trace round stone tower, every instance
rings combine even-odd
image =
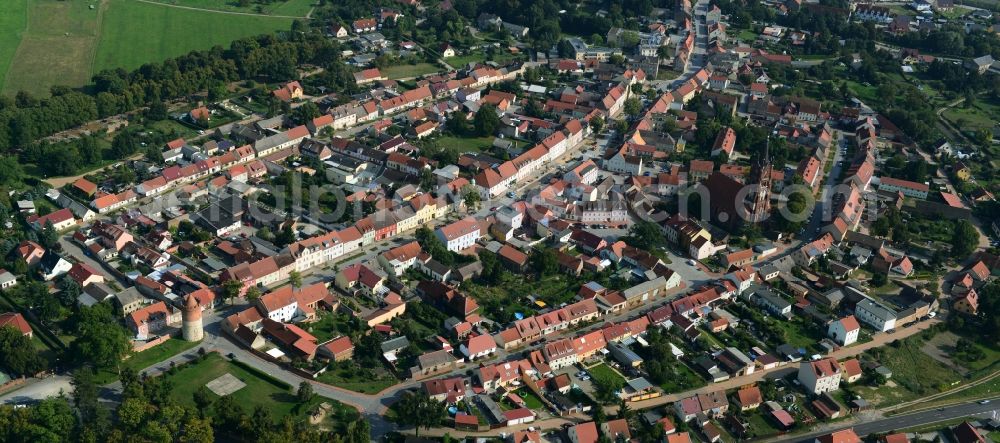
[[[203,336],[203,332],[202,313],[201,308],[196,298],[190,293],[185,300],[185,304],[182,311],[182,335],[184,340],[194,342],[202,340]]]

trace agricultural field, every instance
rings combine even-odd
[[[37,95],[46,95],[54,84],[81,85],[89,81],[92,74],[92,65],[100,34],[102,14],[109,3],[98,3],[91,10],[89,2],[65,2],[54,0],[27,0],[27,23],[12,58],[5,62],[0,61],[0,66],[9,65],[5,77],[4,92],[11,95],[22,89]]]
[[[158,3],[187,8],[258,14],[263,14],[275,16],[302,17],[308,16],[316,0],[294,0],[280,1],[267,4],[263,4],[252,1],[241,2],[237,0],[150,0]]]
[[[161,60],[181,55],[195,49],[207,49],[215,45],[226,45],[232,40],[257,34],[289,29],[292,19],[203,12],[130,1],[112,0],[112,6],[106,14],[94,66],[94,72],[114,67],[135,68],[144,63]]]
[[[3,14],[0,14],[0,88],[5,82],[5,76],[9,68],[27,23],[28,0],[10,0],[5,5]]]
[[[214,12],[146,1],[124,0],[63,1],[53,0],[11,0],[0,17],[0,80],[4,94],[12,95],[21,90],[45,97],[53,85],[81,86],[89,82],[92,76],[103,69],[116,68],[135,69],[143,64],[181,55],[193,50],[210,48],[216,45],[225,46],[234,39],[288,29],[294,19],[258,14],[252,11],[240,13],[220,11]],[[311,0],[290,0],[269,6],[275,15],[286,14],[303,17],[311,7]],[[177,0],[194,3],[226,5],[222,0]]]

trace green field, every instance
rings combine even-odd
[[[124,367],[127,367],[135,370],[141,374],[147,368],[172,357],[196,346],[200,342],[190,342],[178,339],[170,339],[161,344],[147,350],[132,355],[120,364]],[[109,383],[118,379],[118,373],[114,370],[99,371],[96,375],[96,381],[100,384]]]
[[[414,65],[406,64],[393,65],[382,70],[383,74],[390,79],[398,79],[418,77],[419,76],[438,72],[444,69],[434,64],[426,63],[418,63]]]
[[[438,144],[443,147],[455,147],[460,153],[473,152],[478,152],[487,151],[492,145],[494,138],[492,137],[465,137],[443,136],[437,139]]]
[[[261,14],[280,16],[305,17],[313,7],[315,0],[291,0],[275,2],[270,4],[259,4],[252,1],[248,2],[248,6],[240,6],[236,0],[150,0],[159,3],[181,7],[234,12]]]
[[[850,389],[877,406],[885,406],[912,400],[947,390],[956,382],[961,381],[961,377],[954,371],[942,365],[920,349],[921,343],[917,337],[911,337],[868,352],[868,356],[873,357],[894,372],[887,384],[874,388],[857,383]]]
[[[230,373],[247,385],[230,395],[249,413],[258,405],[268,409],[277,417],[283,417],[289,415],[304,416],[309,408],[298,404],[292,388],[278,381],[265,378],[225,359],[216,353],[210,353],[204,360],[185,366],[172,375],[166,375],[172,382],[171,398],[183,405],[194,407],[193,395],[196,390],[226,373]],[[335,404],[334,400],[324,400]],[[337,404],[341,409],[344,405]],[[211,410],[205,412],[211,414]],[[214,398],[214,394],[209,394]]]
[[[4,85],[5,77],[27,24],[28,0],[8,0],[4,8],[4,13],[0,15],[0,86]]]
[[[943,112],[943,116],[953,124],[965,131],[974,131],[980,129],[988,129],[993,130],[997,123],[996,116],[1000,114],[1000,101],[984,97],[980,97],[969,107],[965,107],[964,103],[948,109]]]
[[[249,16],[188,10],[132,1],[112,0],[111,6],[106,13],[94,66],[94,72],[116,67],[135,68],[147,63],[181,55],[195,49],[207,49],[215,45],[226,45],[231,41],[239,38],[290,28],[291,19]]]
[[[49,91],[49,87],[56,84],[71,85],[82,85],[89,81],[92,73],[91,68],[100,32],[103,9],[107,4],[90,9],[88,2],[47,0],[28,0],[27,25],[10,63],[0,62],[0,66],[10,64],[5,77],[4,90],[9,96],[20,90],[25,90],[35,94],[44,95]]]
[[[4,94],[12,95],[21,89],[40,96],[47,95],[52,85],[80,86],[87,84],[95,73],[110,68],[134,69],[144,64],[182,55],[193,50],[208,49],[216,45],[227,46],[229,42],[239,38],[288,29],[293,19],[247,13],[215,12],[177,7],[134,0],[102,0],[80,1],[40,0],[6,0],[0,19],[0,80]],[[310,10],[312,0],[289,0],[270,7],[274,14],[304,16]],[[193,3],[225,5],[224,0],[176,0]]]

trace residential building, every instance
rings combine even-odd
[[[847,346],[856,342],[858,338],[858,334],[860,330],[860,326],[857,320],[852,314],[848,316],[829,323],[827,335],[842,346]]]
[[[826,392],[838,390],[843,371],[835,358],[825,358],[818,360],[804,363],[800,365],[797,378],[804,388],[808,393],[817,395]]]
[[[866,324],[880,332],[885,332],[895,328],[897,316],[896,311],[884,305],[869,298],[865,298],[855,305],[855,310],[854,317],[862,323]]]
[[[476,219],[470,216],[437,229],[436,234],[440,240],[444,243],[449,251],[458,252],[471,247],[481,236],[480,224]]]

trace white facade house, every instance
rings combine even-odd
[[[464,343],[460,347],[460,351],[469,361],[489,356],[496,352],[497,348],[496,342],[491,335],[486,334],[471,337]]]
[[[826,392],[838,390],[842,375],[842,370],[836,359],[830,358],[825,358],[800,365],[798,375],[798,380],[803,386],[806,391],[812,394],[820,394]]]
[[[870,326],[881,333],[895,328],[896,318],[896,311],[872,300],[866,298],[856,304],[854,316],[862,323]]]
[[[449,251],[456,252],[466,249],[474,245],[477,240],[481,237],[481,231],[479,223],[475,218],[468,217],[437,229],[436,234],[440,240],[444,243]]]
[[[860,326],[856,318],[853,315],[831,322],[828,327],[828,336],[842,346],[847,346],[856,342],[860,330]]]

